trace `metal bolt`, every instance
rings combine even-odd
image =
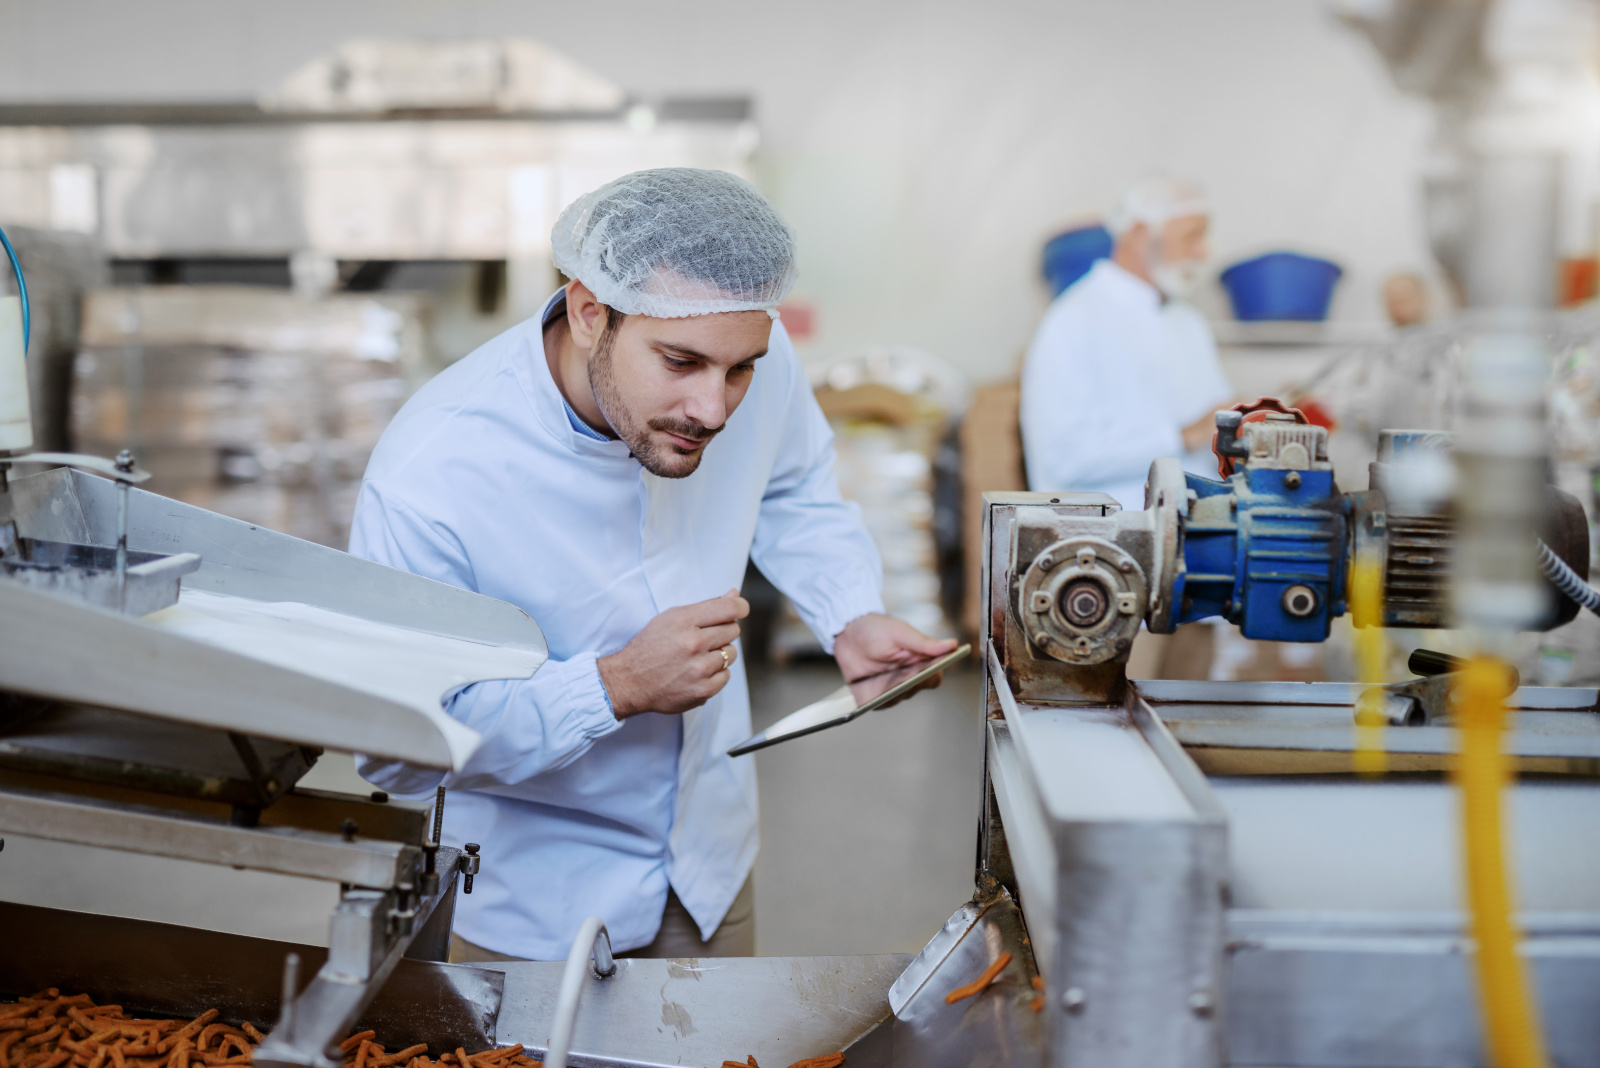
[[[388,794],[383,791],[372,791],[369,796],[371,801],[375,803],[386,803],[388,800]]]
[[[1301,486],[1302,480],[1300,473],[1296,471],[1289,471],[1284,478],[1284,484],[1287,489],[1292,490],[1296,490]]]
[[[1118,562],[1118,569],[1124,573],[1129,573],[1133,571],[1135,567],[1134,561],[1124,559]]]
[[[1188,1001],[1191,1011],[1197,1016],[1204,1018],[1210,1017],[1214,1009],[1214,1002],[1210,993],[1204,990],[1197,990],[1190,995]]]
[[[1092,566],[1095,562],[1097,557],[1094,549],[1089,547],[1084,547],[1077,550],[1076,556],[1077,564],[1081,567],[1087,567]]]
[[[472,894],[474,876],[480,870],[479,843],[465,843],[465,850],[467,855],[461,858],[462,869],[464,874],[463,890],[465,894]]]
[[[359,828],[355,820],[346,817],[340,824],[339,828],[341,835],[346,842],[353,842],[358,832]]]
[[[1053,569],[1056,563],[1054,556],[1048,552],[1038,557],[1036,563],[1041,570],[1047,571]]]
[[[1042,614],[1048,612],[1051,607],[1051,599],[1050,594],[1046,591],[1036,591],[1031,595],[1030,602],[1030,607],[1033,612]]]
[[[1100,583],[1090,579],[1079,579],[1068,585],[1061,595],[1061,608],[1068,622],[1077,627],[1088,627],[1099,623],[1105,616],[1109,606],[1105,588]]]
[[[1078,1014],[1084,1010],[1087,1000],[1086,992],[1081,987],[1073,986],[1066,989],[1062,995],[1062,1005],[1069,1013]]]

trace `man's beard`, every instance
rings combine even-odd
[[[658,443],[649,431],[663,431],[694,440],[709,439],[721,430],[707,429],[693,420],[651,419],[642,427],[633,417],[622,400],[617,384],[612,356],[616,325],[608,321],[598,340],[588,365],[591,388],[602,414],[618,437],[647,471],[664,478],[684,478],[696,471],[709,444],[704,444],[692,452],[685,452],[671,442]]]

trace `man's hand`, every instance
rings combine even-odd
[[[614,714],[620,719],[643,712],[682,713],[702,705],[726,685],[730,677],[729,669],[737,654],[731,643],[740,635],[737,621],[749,615],[749,604],[733,589],[725,595],[700,603],[668,609],[655,617],[620,651],[597,661],[598,670],[612,703]]]
[[[936,639],[929,637],[903,621],[882,614],[869,614],[853,620],[835,637],[834,656],[847,682],[883,672],[907,664],[952,652],[959,645],[955,639]],[[922,688],[936,688],[942,680],[942,675],[931,678]]]

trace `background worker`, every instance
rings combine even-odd
[[[1021,425],[1028,485],[1035,491],[1104,491],[1128,509],[1142,509],[1149,466],[1158,457],[1181,456],[1187,470],[1215,478],[1218,470],[1211,449],[1215,410],[1230,403],[1234,392],[1222,372],[1211,330],[1200,313],[1182,300],[1208,258],[1209,205],[1193,183],[1154,176],[1128,188],[1106,222],[1115,239],[1111,258],[1098,261],[1085,277],[1061,293],[1050,305],[1026,354],[1021,385]],[[1127,671],[1134,677],[1205,678],[1212,658],[1212,633],[1208,626],[1182,628],[1177,641],[1144,632],[1135,646]]]
[[[1412,271],[1402,271],[1390,275],[1384,282],[1382,296],[1386,315],[1393,326],[1400,328],[1415,326],[1427,321],[1430,317],[1429,298],[1426,281],[1419,273]]]
[[[1212,335],[1202,315],[1182,300],[1206,261],[1210,208],[1197,186],[1171,178],[1155,177],[1134,184],[1123,195],[1106,223],[1115,238],[1114,251],[1051,303],[1028,350],[1022,376],[1021,424],[1028,484],[1033,490],[1098,491],[1110,494],[1126,508],[1143,508],[1143,486],[1152,460],[1165,456],[1187,456],[1186,468],[1216,478],[1215,458],[1209,460],[1214,410],[1231,402],[1232,390],[1221,369]]]
[[[446,711],[484,736],[463,772],[452,774],[368,760],[361,770],[374,784],[405,796],[427,796],[440,781],[453,788],[445,814],[446,843],[481,842],[483,863],[474,894],[458,903],[453,960],[562,959],[584,917],[602,916],[617,950],[664,957],[753,955],[754,921],[749,877],[757,849],[757,797],[753,762],[724,754],[753,733],[737,637],[748,606],[735,590],[751,558],[789,598],[849,679],[952,650],[954,642],[935,640],[881,613],[881,563],[856,507],[838,495],[831,433],[774,310],[794,283],[794,237],[776,211],[750,184],[723,172],[675,168],[633,173],[579,199],[560,216],[552,235],[555,264],[573,280],[550,298],[540,316],[508,331],[444,371],[411,399],[383,435],[366,473],[354,519],[351,552],[513,603],[542,625],[552,658],[532,679],[473,684],[452,695]]]

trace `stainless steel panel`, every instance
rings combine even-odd
[[[762,1065],[786,1065],[801,1059],[843,1050],[890,1015],[885,993],[910,959],[902,954],[862,957],[619,959],[614,977],[590,980],[581,1000],[569,1061],[570,1065],[705,1066],[754,1055]],[[505,975],[505,992],[497,1035],[501,1044],[524,1043],[537,1058],[545,1048],[565,962],[521,962],[478,966]],[[851,1068],[870,1068],[852,1054]]]
[[[284,827],[243,828],[201,817],[177,816],[158,810],[55,795],[17,787],[0,790],[0,831],[80,844],[322,879],[365,887],[388,888],[412,879],[421,857],[420,849],[385,840],[361,839],[343,842],[338,836]]]
[[[1154,707],[1175,704],[1248,705],[1337,705],[1352,707],[1365,688],[1364,684],[1344,682],[1293,682],[1277,681],[1243,682],[1150,679],[1137,682],[1140,692]],[[1600,700],[1600,690],[1587,687],[1523,687],[1514,692],[1508,704],[1511,709],[1593,711]]]
[[[1166,760],[1182,768],[1186,760],[1167,737],[1158,756],[1138,726],[1154,718],[1120,709],[1021,707],[1003,698],[1007,719],[989,721],[990,768],[1027,917],[1048,989],[1056,993],[1046,1007],[1050,1063],[1109,1065],[1218,1065],[1222,1060],[1220,1021],[1223,1015],[1222,914],[1227,852],[1222,809],[1192,765],[1175,781]]]
[[[269,1031],[281,1012],[280,978],[286,953],[299,954],[307,977],[323,964],[325,949],[170,925],[0,902],[0,931],[4,931],[6,952],[0,954],[0,1000],[29,994],[49,986],[90,994],[97,1002],[122,1004],[129,1012],[188,1018],[215,1007],[227,1023],[249,1022]],[[498,972],[422,961],[402,961],[355,1027],[372,1028],[390,1048],[426,1041],[434,1056],[462,1045],[473,1051],[493,1045],[504,980]]]
[[[1465,918],[1456,913],[1423,918],[1411,913],[1351,915],[1234,910],[1228,915],[1230,1010],[1226,1029],[1230,1065],[1283,1068],[1436,1068],[1485,1064],[1469,940],[1461,933]],[[1600,1065],[1600,926],[1595,917],[1573,918],[1525,916],[1522,953],[1530,965],[1551,1063],[1568,1068]]]
[[[443,767],[464,761],[458,725],[440,723],[440,693],[417,694],[409,705],[379,693],[276,665],[7,582],[0,582],[0,687],[155,715],[216,728]],[[528,676],[542,664],[548,652],[536,624],[515,606],[133,489],[129,498],[129,546],[151,552],[199,552],[204,562],[183,586],[262,601],[303,603],[373,623],[449,637],[506,651],[505,677]],[[10,493],[0,495],[0,520],[12,516],[25,536],[111,545],[117,494],[108,481],[61,469],[13,481]]]
[[[548,253],[548,232],[557,212],[576,196],[625,173],[648,166],[691,165],[746,173],[756,141],[754,125],[732,114],[727,121],[662,123],[644,132],[617,121],[529,121],[525,118],[410,120],[244,122],[252,117],[220,110],[208,125],[0,126],[0,204],[6,205],[6,221],[47,227],[61,211],[51,177],[61,167],[92,168],[97,192],[85,215],[113,257],[181,255],[281,256],[307,249],[351,259],[505,259]]]

